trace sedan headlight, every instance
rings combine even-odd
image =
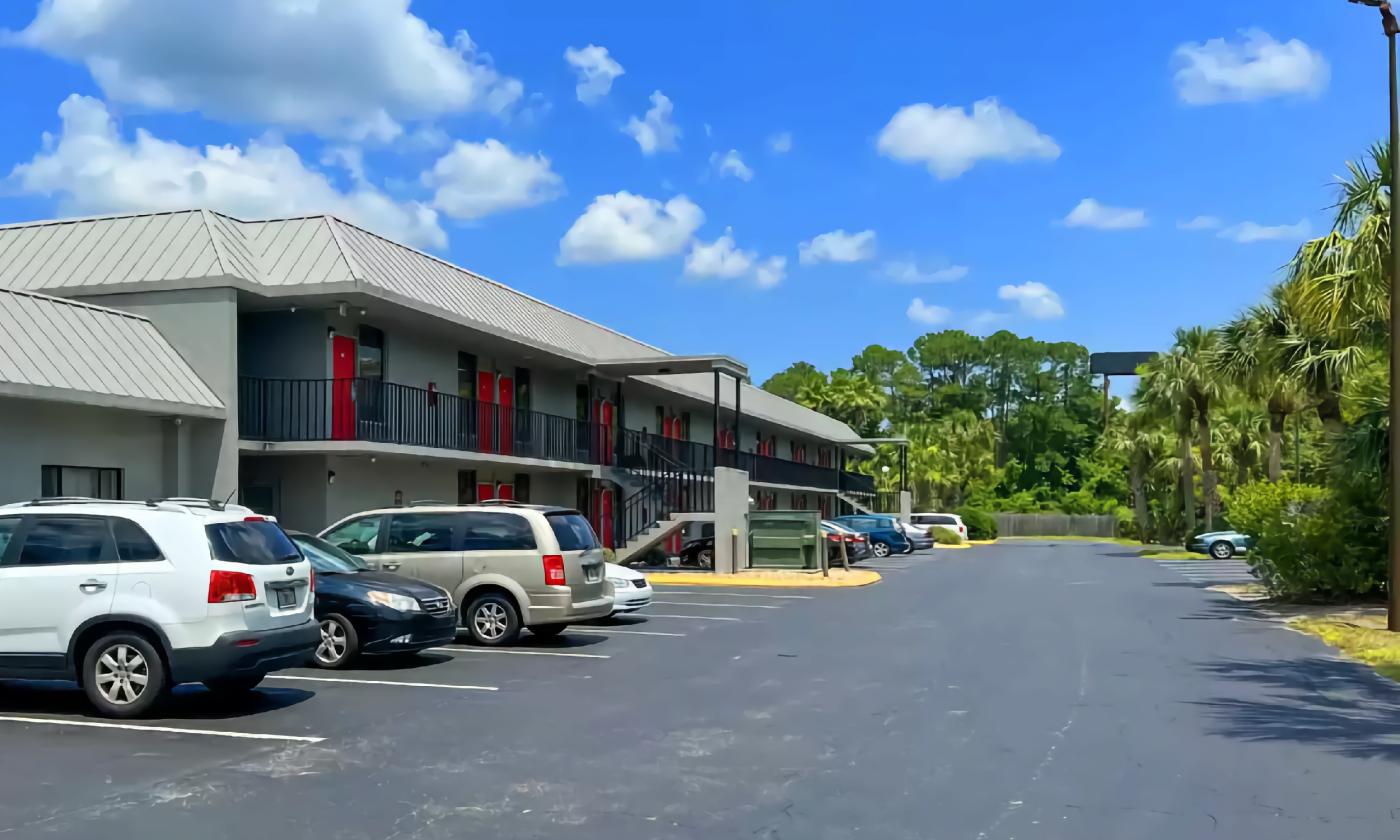
[[[374,604],[405,612],[412,612],[421,611],[421,607],[417,600],[409,596],[374,590],[366,592],[367,598]]]
[[[609,577],[608,580],[615,588],[621,589],[630,587],[631,583],[628,579],[619,577]]]

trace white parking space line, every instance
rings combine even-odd
[[[484,648],[452,647],[434,647],[426,650],[437,652],[443,652],[457,654],[495,654],[533,656],[546,656],[605,660],[611,658],[610,655],[531,650]]]
[[[713,621],[742,622],[742,619],[731,617],[702,616],[647,613],[643,615],[647,618],[683,619]]]
[[[683,590],[675,590],[658,586],[659,591],[667,597],[677,596],[682,597],[740,597],[791,600],[812,600],[816,596],[798,595],[779,595],[755,593],[745,593],[722,591],[709,592],[705,591]]]
[[[63,726],[69,726],[179,734],[223,737],[241,739],[288,741],[308,743],[319,743],[323,741],[323,737],[286,735],[198,729],[151,725],[50,718],[0,715],[0,721]]]
[[[601,635],[632,635],[662,637],[684,637],[688,634],[667,632],[630,630],[607,628],[571,628],[566,632],[575,633]]]
[[[311,682],[340,683],[386,686],[430,688],[493,692],[499,690],[497,687],[397,681],[344,678],[314,677],[278,674],[280,675],[268,675],[266,679],[305,681]]]
[[[662,605],[672,605],[692,607],[739,608],[750,609],[764,609],[775,610],[780,609],[783,607],[772,605],[744,604],[710,603],[704,602],[669,601],[656,600],[651,603]]]

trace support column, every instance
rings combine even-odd
[[[715,558],[714,571],[718,574],[730,574],[748,568],[749,518],[749,477],[746,471],[717,466],[714,471],[715,505]]]
[[[720,428],[721,374],[717,369],[714,373],[714,393],[713,416],[714,448],[716,465],[720,465]]]
[[[164,418],[162,425],[162,495],[169,497],[192,495],[190,476],[190,422],[180,417]]]
[[[735,396],[735,411],[733,432],[735,444],[736,456],[736,467],[737,465],[737,453],[739,449],[741,437],[740,431],[741,427],[741,391],[743,379],[735,376],[735,388],[734,392]]]
[[[899,510],[900,520],[907,523],[911,520],[913,511],[913,498],[912,493],[906,490],[900,492]]]

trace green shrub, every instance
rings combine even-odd
[[[961,536],[954,530],[945,526],[932,526],[929,531],[936,543],[942,545],[960,545],[963,541]]]
[[[961,517],[967,528],[969,540],[987,540],[996,539],[998,535],[997,522],[995,516],[983,510],[971,507],[965,507],[956,509],[955,514]]]
[[[1134,512],[1128,507],[1118,507],[1114,512],[1116,518],[1115,535],[1121,538],[1143,540],[1143,535],[1139,533],[1139,529]]]
[[[1284,596],[1330,600],[1380,594],[1386,579],[1385,539],[1383,517],[1357,508],[1367,502],[1355,499],[1341,500],[1323,487],[1281,481],[1277,483],[1258,482],[1237,489],[1233,496],[1230,517],[1235,528],[1255,539],[1247,561],[1271,592]]]

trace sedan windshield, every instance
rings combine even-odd
[[[306,535],[296,535],[292,538],[310,562],[316,572],[333,574],[344,573],[354,573],[369,569],[363,560],[321,539]]]

